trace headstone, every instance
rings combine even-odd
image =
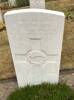
[[[30,85],[40,84],[45,82],[52,83],[58,83],[59,79],[60,62],[61,58],[62,43],[63,39],[64,21],[65,15],[61,12],[54,11],[42,9],[23,9],[21,10],[10,11],[5,14],[5,19],[7,30],[10,46],[14,63],[16,73],[18,84],[21,87],[25,86],[29,84]]]
[[[44,8],[45,10],[45,0],[30,0],[30,7],[33,8],[38,8],[41,9],[39,8],[43,9]]]
[[[16,6],[16,0],[8,0],[9,5],[12,6]]]
[[[1,8],[0,11],[0,23],[3,23],[3,18]]]

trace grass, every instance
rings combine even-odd
[[[74,27],[73,29],[74,25],[74,21],[66,20],[65,25],[64,38],[63,45],[62,58],[61,65],[63,69],[66,68],[64,69],[70,68],[74,68],[74,46],[72,46],[74,43]]]
[[[52,85],[48,84],[44,84],[40,85],[34,86],[29,86],[15,90],[7,99],[8,100],[74,100],[74,91],[72,90],[65,84]]]
[[[47,2],[46,3],[46,8],[49,9],[60,11],[64,12],[66,16],[66,19],[70,19],[74,21],[74,2],[72,2],[72,0],[67,1],[65,0],[63,1],[65,2],[60,2],[57,0],[52,0]]]
[[[2,29],[3,29],[4,25],[3,23],[0,23],[0,29],[1,31],[0,32],[0,79],[4,79],[9,78],[15,75],[14,68],[13,67],[13,63],[10,50],[9,45],[9,44],[6,31],[4,30],[1,30]]]

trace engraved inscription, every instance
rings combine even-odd
[[[41,38],[28,38],[31,40],[41,40]]]

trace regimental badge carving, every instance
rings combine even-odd
[[[34,64],[41,65],[47,60],[47,56],[44,52],[37,50],[32,50],[34,51],[30,51],[27,55],[27,60],[30,62],[28,63]]]

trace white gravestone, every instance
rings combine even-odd
[[[0,11],[0,23],[3,23],[3,18],[1,8]]]
[[[45,0],[29,0],[30,2],[30,7],[33,8],[38,8],[41,9],[39,8],[43,9],[44,8],[45,10]]]
[[[61,56],[62,45],[63,37],[64,23],[64,19],[65,17],[63,13],[55,11],[40,9],[24,9],[20,10],[10,11],[5,14],[5,19],[7,30],[10,46],[13,58],[15,68],[18,84],[21,87],[25,86],[29,84],[30,85],[40,84],[44,82],[54,83],[58,83],[59,79],[60,62]]]
[[[16,0],[8,0],[9,5],[12,6],[16,6]]]

